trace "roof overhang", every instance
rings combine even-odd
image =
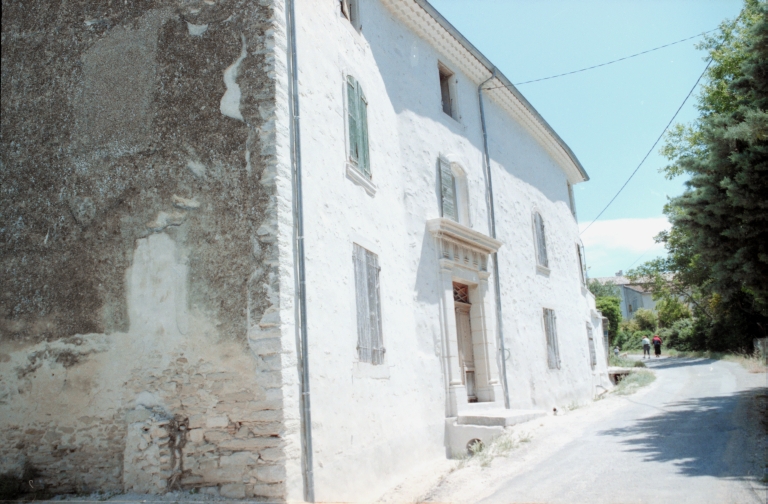
[[[508,78],[500,71],[426,0],[381,0],[391,11],[410,28],[438,50],[478,85],[495,74],[494,79],[488,82],[487,87],[485,94],[527,129],[530,133],[547,151],[564,170],[570,183],[575,184],[589,180],[589,176],[570,148],[516,88]]]

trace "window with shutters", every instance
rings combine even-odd
[[[587,286],[587,272],[584,253],[583,245],[579,244],[576,244],[576,248],[579,265],[580,278],[582,286],[585,287]]]
[[[588,338],[589,351],[590,355],[590,366],[594,369],[597,363],[595,344],[591,325],[587,322],[586,326]]]
[[[385,349],[383,345],[381,317],[379,278],[380,269],[377,255],[354,243],[353,259],[354,263],[357,317],[358,339],[357,348],[359,360],[377,365],[383,364]]]
[[[560,369],[561,361],[560,363],[559,350],[556,328],[556,318],[554,310],[544,308],[543,311],[544,326],[547,343],[547,353],[548,367],[551,369]]]
[[[569,183],[567,183],[568,195],[569,199],[569,203],[572,214],[574,218],[577,218],[576,208],[575,204],[575,200],[573,190],[573,186]]]
[[[535,244],[537,265],[543,268],[548,268],[548,262],[546,242],[545,227],[542,216],[539,212],[534,212],[533,220],[534,234],[534,240]]]
[[[466,177],[464,172],[460,167],[441,156],[438,159],[438,174],[440,185],[440,204],[441,216],[458,222],[469,227],[469,219],[468,198]]]
[[[369,156],[367,110],[367,101],[360,85],[354,77],[347,75],[346,80],[346,109],[348,136],[348,163],[367,179],[371,179],[371,172]]]
[[[438,63],[438,68],[440,87],[441,104],[442,110],[445,114],[455,119],[458,119],[457,107],[456,106],[455,74],[442,63]]]
[[[340,4],[341,13],[351,24],[358,32],[361,28],[358,0],[339,0]]]

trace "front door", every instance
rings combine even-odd
[[[468,402],[477,402],[477,397],[475,389],[475,365],[470,318],[469,287],[458,283],[454,283],[454,299],[457,333],[458,352],[462,375],[462,380],[467,390]]]

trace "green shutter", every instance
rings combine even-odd
[[[455,181],[449,162],[443,158],[439,158],[439,168],[441,192],[441,208],[443,217],[457,220]]]
[[[358,96],[359,126],[359,146],[358,151],[360,154],[360,158],[359,167],[362,173],[371,179],[371,174],[369,158],[368,133],[367,120],[367,101],[361,87],[358,82]]]
[[[347,103],[349,143],[349,161],[358,167],[360,163],[359,148],[359,129],[358,100],[358,84],[352,76],[347,76],[347,93],[348,103]]]

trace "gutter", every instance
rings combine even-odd
[[[295,235],[295,250],[297,270],[298,346],[298,361],[300,372],[301,405],[300,409],[301,423],[302,462],[304,473],[304,497],[306,502],[314,502],[314,487],[310,395],[308,361],[307,314],[303,210],[301,149],[300,136],[300,123],[296,39],[295,0],[287,0],[286,7],[290,56],[289,66],[290,80],[290,112],[292,120],[290,124],[292,179],[293,183],[293,211]]]
[[[528,101],[517,89],[512,82],[493,65],[489,60],[426,0],[412,0],[423,9],[484,66],[492,73],[491,78],[495,77],[500,83],[508,89],[537,120],[557,142],[574,164],[583,177],[584,181],[589,181],[589,176],[573,152],[570,148]]]
[[[496,307],[498,346],[500,353],[501,369],[505,408],[510,410],[510,406],[506,368],[506,353],[504,344],[502,312],[498,256],[498,252],[494,251],[492,255],[494,276],[494,283]],[[496,68],[494,67],[492,71],[492,75],[478,86],[478,93],[483,139],[485,168],[487,185],[487,195],[489,203],[489,217],[491,238],[496,239],[495,212],[490,159],[489,154],[487,130],[486,125],[482,90],[484,85],[496,77]]]

